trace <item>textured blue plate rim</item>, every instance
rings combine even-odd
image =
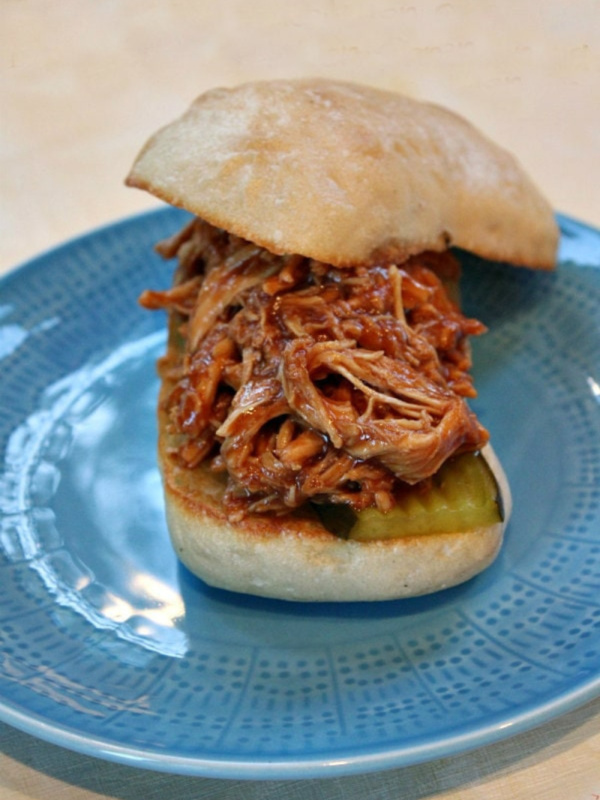
[[[600,676],[544,705],[532,704],[527,710],[487,726],[477,725],[454,736],[447,736],[442,740],[432,738],[415,746],[403,746],[397,750],[391,749],[340,753],[336,756],[333,752],[326,758],[310,756],[305,758],[256,758],[246,759],[187,757],[169,753],[151,753],[146,750],[108,743],[104,740],[75,732],[59,724],[51,724],[35,715],[28,714],[12,709],[5,703],[0,703],[0,719],[13,727],[47,742],[81,754],[152,771],[196,777],[250,780],[266,780],[307,779],[337,777],[396,769],[448,757],[457,756],[516,736],[538,727],[582,706],[600,695]]]
[[[414,745],[404,741],[398,749],[375,747],[337,753],[333,751],[327,756],[311,755],[304,757],[254,757],[246,759],[188,756],[120,745],[72,729],[60,723],[51,723],[34,713],[23,711],[0,698],[0,720],[24,732],[55,745],[83,754],[127,765],[166,773],[217,778],[260,780],[332,777],[399,768],[463,753],[508,739],[549,722],[588,703],[600,694],[600,673],[543,703],[535,702],[522,706],[520,712],[498,713],[489,725],[475,724],[463,727],[454,735],[450,730],[442,739],[431,736]],[[0,279],[0,288],[15,280],[20,281],[30,272],[43,269],[46,261],[59,255],[65,248],[85,246],[86,242],[106,233],[171,214],[174,208],[160,206],[107,222],[93,229],[74,236],[18,264]],[[566,236],[570,227],[599,237],[600,231],[594,226],[557,211],[556,218]],[[559,250],[559,261],[568,260],[568,242]]]
[[[88,241],[108,233],[115,232],[122,228],[126,228],[136,223],[151,222],[154,217],[159,218],[170,214],[187,213],[170,206],[158,206],[150,209],[138,211],[112,220],[108,220],[91,229],[79,232],[39,252],[16,263],[0,276],[0,287],[7,285],[14,280],[20,280],[25,273],[43,268],[45,262],[59,254],[64,250],[83,245]],[[573,219],[574,224],[582,226]]]

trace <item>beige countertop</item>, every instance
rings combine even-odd
[[[210,87],[263,78],[322,75],[359,81],[437,101],[465,115],[492,138],[514,152],[557,210],[600,227],[600,4],[595,0],[474,2],[391,2],[384,0],[328,0],[297,2],[222,0],[218,4],[185,0],[106,0],[94,3],[71,0],[4,0],[0,5],[0,274],[63,240],[157,204],[151,197],[123,186],[123,179],[139,147],[151,132],[183,111],[195,96]],[[366,798],[461,800],[516,798],[535,800],[598,800],[600,793],[600,699],[535,730],[467,754],[381,774],[307,781],[242,782],[163,775],[72,753],[0,724],[0,796],[6,800],[176,797],[181,798]]]

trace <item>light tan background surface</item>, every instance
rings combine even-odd
[[[318,74],[364,82],[437,101],[463,114],[518,157],[557,209],[600,227],[600,4],[597,0],[525,2],[338,0],[279,2],[275,0],[169,0],[0,0],[0,274],[67,238],[157,204],[152,198],[123,186],[123,179],[139,147],[151,132],[180,113],[204,89],[248,80]],[[314,781],[247,783],[159,775],[68,752],[0,724],[0,797],[4,800],[203,798],[281,798],[291,800],[388,798],[392,800],[451,799],[600,800],[600,701],[596,701],[534,731],[466,755],[376,775]]]

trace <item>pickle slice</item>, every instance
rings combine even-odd
[[[347,534],[350,540],[367,541],[396,538],[406,536],[465,531],[503,521],[503,513],[496,481],[484,457],[477,453],[466,453],[448,460],[431,480],[427,489],[422,486],[408,487],[392,510],[385,514],[372,507],[356,514],[356,521]]]

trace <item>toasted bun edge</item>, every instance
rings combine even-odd
[[[360,542],[341,539],[326,531],[317,519],[298,516],[250,516],[235,525],[228,521],[220,501],[224,486],[208,469],[188,470],[177,466],[160,445],[160,462],[163,479],[168,527],[175,553],[188,569],[211,586],[232,591],[285,600],[318,602],[379,601],[411,597],[435,592],[464,582],[482,571],[494,561],[502,545],[503,535],[511,510],[510,490],[503,470],[491,447],[487,445],[482,451],[495,476],[504,510],[504,521],[465,532],[410,536],[371,542]]]

